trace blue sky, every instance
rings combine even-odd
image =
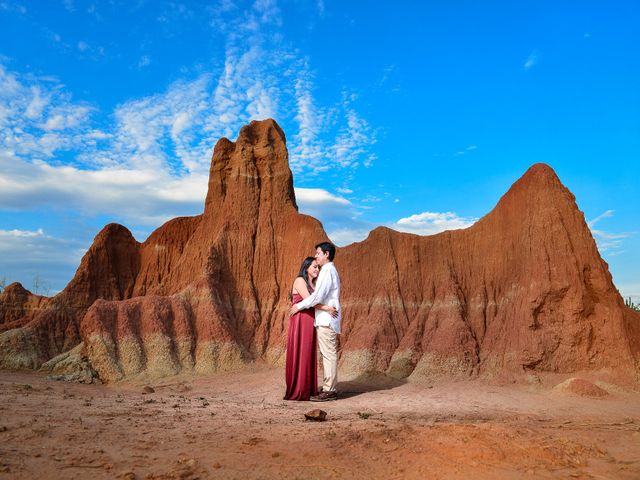
[[[640,158],[640,6],[635,2],[347,2],[279,0],[187,2],[143,1],[0,1],[0,280],[19,281],[31,289],[38,274],[42,290],[52,294],[66,286],[91,241],[104,224],[115,221],[129,227],[140,242],[170,217],[201,213],[212,147],[220,136],[235,138],[240,127],[253,119],[274,117],[286,131],[300,210],[320,219],[335,242],[342,245],[361,239],[376,225],[425,234],[467,226],[486,213],[533,162],[548,162],[576,196],[622,294],[640,301]]]

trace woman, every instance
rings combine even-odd
[[[316,336],[314,325],[314,308],[300,311],[289,318],[288,334],[285,375],[286,379],[286,389],[285,400],[295,400],[308,401],[310,397],[317,395],[317,376],[316,359],[317,355]],[[319,267],[313,257],[307,257],[303,262],[298,275],[294,281],[291,293],[293,303],[297,303],[310,295],[314,288],[319,272]],[[314,307],[330,312],[333,316],[337,314],[337,309],[319,304]]]

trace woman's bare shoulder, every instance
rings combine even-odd
[[[293,284],[293,293],[297,293],[302,295],[303,296],[308,296],[309,294],[308,288],[306,283],[304,279],[301,277],[296,277]]]
[[[299,292],[299,289],[303,286],[305,286],[305,283],[303,278],[301,277],[297,277],[294,279],[293,286],[293,292],[295,293]]]

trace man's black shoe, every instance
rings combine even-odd
[[[337,392],[333,391],[328,391],[326,392],[324,391],[315,396],[310,397],[310,401],[317,402],[323,402],[335,400],[338,398]]]

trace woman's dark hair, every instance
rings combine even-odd
[[[296,278],[301,276],[305,282],[310,293],[313,290],[307,272],[312,263],[315,261],[315,257],[306,257],[303,261],[298,274]]]

